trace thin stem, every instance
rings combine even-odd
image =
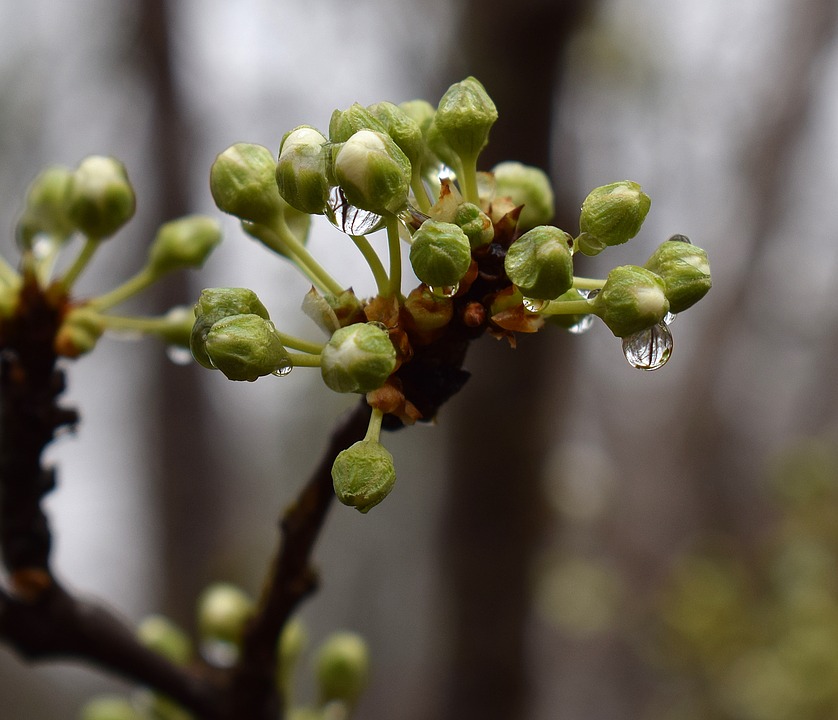
[[[412,174],[411,183],[411,188],[418,206],[421,211],[428,214],[432,204],[423,181],[422,182],[421,174],[418,169],[415,169]]]
[[[378,442],[379,440],[384,413],[383,411],[377,408],[372,408],[372,410],[366,434],[365,435],[364,440]]]
[[[551,301],[544,307],[538,311],[538,314],[543,315],[576,314],[595,314],[592,304],[588,300],[580,299],[581,300],[557,301]]]
[[[142,291],[158,279],[159,275],[151,270],[150,266],[146,266],[133,276],[117,287],[105,294],[91,300],[89,304],[90,308],[99,311],[106,310],[119,304]]]
[[[101,238],[87,237],[81,250],[68,270],[60,281],[60,284],[64,291],[69,291],[77,279],[89,263],[95,252],[101,243]]]
[[[319,355],[325,346],[325,344],[306,340],[277,331],[277,335],[285,348],[290,348],[312,354]]]
[[[386,271],[380,258],[365,236],[350,235],[350,237],[361,252],[370,267],[377,285],[378,293],[383,295],[387,292],[389,280]]]
[[[275,228],[279,241],[283,244],[288,255],[293,258],[310,279],[322,290],[334,295],[340,295],[344,292],[344,288],[319,264],[303,244],[296,237],[291,231],[284,219],[280,217]]]
[[[401,251],[399,231],[398,227],[399,222],[396,216],[388,212],[385,216],[388,240],[388,245],[390,265],[389,281],[386,292],[382,294],[386,297],[394,297],[401,293],[401,276],[402,272],[401,263]]]
[[[98,312],[98,308],[93,308],[103,325],[109,330],[129,332],[138,332],[146,334],[151,334],[158,333],[169,327],[171,323],[165,316],[157,317],[136,317],[118,316],[110,315]]]
[[[586,278],[574,276],[572,287],[581,290],[590,290],[601,289],[605,283],[604,279]]]
[[[287,353],[292,362],[294,367],[320,367],[321,361],[321,354],[314,355],[305,353]]]
[[[462,172],[463,192],[465,200],[479,206],[480,203],[477,179],[477,172],[476,168],[477,162],[477,156],[472,157],[461,157],[462,167]]]

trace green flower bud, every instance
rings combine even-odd
[[[476,158],[488,142],[489,131],[498,117],[497,109],[481,83],[471,76],[463,81],[452,85],[441,98],[434,119],[434,124],[451,149],[462,158]]]
[[[669,310],[669,303],[665,294],[665,284],[662,278],[646,269],[636,266],[627,265],[614,268],[608,275],[602,290],[593,301],[593,308],[616,337],[625,337],[653,326],[660,322]]]
[[[276,162],[271,151],[261,145],[242,143],[236,143],[217,156],[212,166],[210,174],[210,188],[214,201],[220,210],[244,220],[267,225],[271,225],[282,211],[283,207],[276,181]]]
[[[85,704],[80,713],[79,720],[144,720],[144,716],[136,710],[130,701],[122,697],[114,696],[102,696],[93,699]]]
[[[301,126],[289,132],[283,137],[275,172],[276,184],[283,199],[296,210],[312,214],[323,214],[329,195],[330,187],[326,172],[327,160],[327,139],[315,129],[307,126]]]
[[[192,658],[193,650],[191,641],[185,632],[166,617],[159,615],[153,615],[144,619],[137,628],[137,637],[142,644],[167,658],[174,663],[180,665],[188,665]]]
[[[218,222],[206,216],[191,215],[163,224],[159,229],[154,241],[149,250],[149,268],[154,272],[160,274],[184,268],[200,268],[208,256],[221,240],[221,230]]]
[[[457,209],[452,222],[460,227],[468,238],[472,250],[492,242],[494,235],[494,227],[490,217],[476,205],[472,203],[461,203]]]
[[[73,174],[68,167],[54,166],[42,171],[33,181],[27,191],[25,209],[17,227],[17,235],[22,247],[29,248],[35,235],[43,233],[62,239],[70,236],[76,227],[68,214],[67,200]]]
[[[413,168],[420,168],[425,148],[421,129],[417,122],[397,106],[389,102],[380,102],[368,107],[369,112],[380,121],[385,128],[387,133],[404,153]]]
[[[369,130],[383,134],[387,133],[386,125],[369,110],[358,103],[355,103],[345,111],[335,110],[332,115],[329,126],[329,138],[332,143],[344,143],[353,135],[362,130]]]
[[[331,635],[319,649],[316,660],[316,670],[321,699],[324,703],[335,700],[346,702],[351,705],[356,702],[366,687],[369,673],[369,654],[365,640],[355,633],[342,632]]]
[[[436,177],[436,171],[440,163],[439,159],[429,147],[428,137],[435,113],[435,108],[425,100],[414,100],[401,103],[398,107],[418,125],[422,134],[423,148],[422,153],[418,161],[418,168],[423,176],[433,173],[434,180]]]
[[[54,341],[56,353],[62,357],[76,358],[93,350],[105,329],[100,315],[83,306],[79,306],[71,309],[64,317]]]
[[[495,180],[495,193],[497,197],[509,197],[516,206],[524,206],[518,221],[518,228],[523,231],[549,223],[554,216],[554,195],[548,176],[537,167],[528,166],[518,162],[503,162],[494,167],[493,172]]]
[[[366,393],[381,387],[395,369],[396,363],[395,349],[386,330],[374,323],[356,323],[335,331],[321,353],[321,374],[326,385],[332,390],[342,393]]]
[[[254,314],[268,321],[269,313],[253,291],[245,288],[211,288],[203,290],[194,310],[195,321],[191,333],[189,346],[195,359],[206,368],[215,368],[205,349],[208,334],[211,328],[216,322],[225,317],[244,314]]]
[[[280,637],[278,647],[278,674],[277,679],[279,688],[283,691],[283,695],[288,696],[293,677],[294,670],[308,643],[308,638],[305,626],[297,617],[286,623]]]
[[[391,491],[396,481],[395,469],[392,456],[380,443],[374,440],[362,440],[340,452],[333,463],[332,472],[333,486],[339,501],[345,505],[356,508],[360,513],[366,513],[373,507],[381,502]]]
[[[469,239],[462,229],[454,224],[427,219],[414,234],[410,250],[410,263],[419,280],[432,287],[454,286],[464,277],[471,264],[471,247]]]
[[[639,184],[627,180],[595,188],[587,197],[583,203],[580,219],[580,230],[591,238],[583,240],[580,236],[579,248],[584,254],[594,255],[606,246],[612,246],[624,243],[637,235],[649,210],[651,202],[649,196],[643,193]]]
[[[67,192],[67,214],[77,228],[89,237],[101,239],[111,236],[125,224],[134,214],[136,204],[134,192],[122,163],[113,158],[100,156],[91,156],[84,159],[73,173]]]
[[[273,323],[255,314],[242,314],[225,317],[213,324],[206,336],[205,351],[212,365],[223,373],[229,380],[253,382],[260,377],[272,374],[282,374],[292,367],[292,362],[277,333]]]
[[[405,155],[388,135],[368,130],[360,130],[348,139],[338,150],[334,162],[335,176],[350,203],[358,208],[379,214],[397,212],[406,205],[411,173],[410,163]]]
[[[538,226],[522,235],[510,246],[505,259],[505,271],[511,282],[518,288],[525,297],[536,299],[551,300],[566,292],[573,284],[573,266],[570,245],[572,238],[565,232],[553,226]]]
[[[217,583],[207,587],[198,599],[197,618],[198,630],[201,638],[229,643],[236,645],[240,643],[244,629],[254,610],[254,602],[243,590],[231,584]]]
[[[708,292],[712,285],[708,258],[704,250],[693,245],[682,236],[677,235],[661,244],[644,265],[647,269],[663,278],[666,286],[666,295],[670,305],[670,312],[677,313],[684,311],[700,300]]]

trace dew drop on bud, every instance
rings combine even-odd
[[[549,301],[541,299],[536,299],[524,297],[522,303],[525,309],[533,313],[537,313],[544,309],[549,302]]]
[[[664,317],[662,322],[668,326],[672,324],[676,318],[676,314],[668,311]]]
[[[438,167],[437,172],[437,179],[440,181],[446,180],[455,181],[456,179],[456,175],[453,170],[453,169],[443,163]]]
[[[577,323],[567,328],[567,331],[575,335],[580,335],[590,330],[594,323],[594,314],[588,314],[583,316]]]
[[[689,244],[692,244],[691,240],[687,236],[680,234],[676,234],[667,239],[670,242],[681,242]]]
[[[599,289],[594,289],[592,290],[579,290],[578,292],[583,295],[586,299],[591,300],[599,294],[601,290]]]
[[[281,360],[281,364],[271,374],[277,377],[284,377],[290,374],[293,368],[293,362],[289,359]]]
[[[193,361],[193,357],[191,351],[185,347],[173,345],[169,345],[166,349],[166,355],[171,362],[177,365],[184,366],[189,364]]]
[[[378,214],[357,208],[349,203],[340,187],[335,186],[331,189],[325,212],[326,217],[337,229],[346,234],[359,236],[368,234],[382,228],[385,220]]]
[[[451,298],[458,292],[460,284],[456,283],[453,285],[435,287],[433,286],[429,287],[430,292],[437,297],[442,298]]]
[[[673,346],[673,338],[666,324],[662,322],[656,325],[624,338],[622,344],[624,355],[631,366],[640,369],[649,371],[658,369],[664,365],[670,358]]]

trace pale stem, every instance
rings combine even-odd
[[[389,280],[386,271],[380,258],[365,236],[349,235],[358,248],[367,262],[372,272],[378,288],[378,293],[382,295],[387,292]]]
[[[382,410],[373,407],[371,414],[367,431],[364,440],[369,441],[378,442],[379,440],[384,413]]]
[[[343,293],[344,289],[314,258],[304,245],[293,234],[284,219],[281,215],[276,226],[276,233],[286,252],[317,287],[323,291],[337,296]]]
[[[479,206],[480,204],[477,177],[477,155],[473,157],[460,157],[462,165],[462,178],[463,186],[462,190],[466,201]]]
[[[133,276],[119,286],[101,296],[92,299],[89,304],[89,308],[99,311],[106,310],[119,304],[142,291],[157,280],[160,277],[158,273],[153,272],[149,266],[146,266]]]
[[[316,355],[320,354],[326,344],[309,341],[277,331],[277,335],[284,347]]]
[[[590,302],[581,298],[580,300],[558,301],[551,301],[544,307],[539,310],[537,314],[544,315],[577,314],[595,314],[594,308]]]
[[[146,334],[155,334],[163,332],[171,326],[171,321],[164,316],[158,317],[130,317],[102,314],[96,313],[107,330],[130,332],[138,332]],[[92,307],[92,303],[87,307]]]
[[[288,353],[288,356],[294,367],[320,367],[321,363],[321,354],[313,355],[306,353]]]
[[[605,284],[605,280],[601,279],[577,277],[574,275],[572,287],[581,290],[597,290],[602,288]]]
[[[386,293],[382,293],[386,297],[395,297],[401,292],[401,251],[399,229],[399,222],[396,216],[391,213],[386,213],[385,216],[388,240],[388,247],[390,264],[389,281]]]
[[[60,281],[60,284],[65,291],[69,291],[75,282],[88,264],[101,243],[101,238],[87,237],[81,250],[68,270]]]
[[[423,181],[422,182],[421,172],[417,169],[413,171],[411,181],[411,188],[418,206],[421,211],[427,214],[430,209],[432,204],[429,197]]]

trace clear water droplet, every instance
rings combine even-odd
[[[676,318],[676,314],[671,312],[667,312],[663,319],[663,323],[667,325],[667,326],[672,324]]]
[[[280,361],[280,364],[271,374],[277,377],[284,377],[290,374],[294,366],[291,360],[286,358]]]
[[[42,235],[38,237],[32,245],[31,250],[36,260],[43,260],[49,256],[52,252],[55,244],[51,238]]]
[[[409,203],[398,215],[403,224],[415,230],[419,228],[430,216],[424,213]]]
[[[365,235],[373,232],[384,226],[384,219],[378,214],[357,208],[349,203],[340,187],[333,187],[330,192],[325,214],[328,220],[340,231],[350,235]]]
[[[550,302],[546,300],[530,298],[524,297],[522,303],[525,309],[533,313],[537,313],[542,310]]]
[[[681,242],[689,244],[692,244],[691,240],[687,236],[680,234],[676,234],[667,239],[671,242]]]
[[[601,291],[601,289],[587,290],[589,291],[580,290],[579,292],[585,295],[586,299],[590,300],[596,297]]]
[[[166,354],[169,360],[175,364],[183,366],[190,364],[194,360],[191,351],[187,348],[181,346],[169,345],[166,349]]]
[[[446,180],[456,181],[456,175],[452,168],[442,163],[438,168],[437,173],[437,177],[439,181]]]
[[[649,371],[659,369],[669,360],[673,347],[673,338],[666,324],[662,322],[656,325],[629,336],[623,338],[622,343],[623,352],[629,364],[636,368]]]
[[[581,317],[581,319],[575,324],[567,328],[568,332],[575,335],[580,335],[590,330],[594,323],[594,314],[588,314]]]
[[[232,667],[238,659],[239,653],[238,647],[233,643],[228,642],[213,638],[203,641],[200,646],[200,653],[206,662],[214,667],[227,668]]]
[[[442,298],[451,298],[459,291],[459,283],[455,283],[454,285],[442,286],[437,287],[433,286],[428,287],[432,295]]]

